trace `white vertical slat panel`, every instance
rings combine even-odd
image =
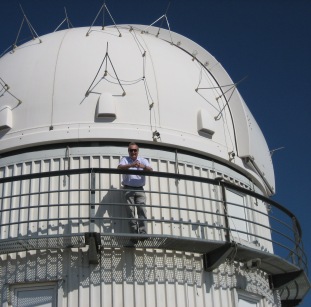
[[[100,300],[97,301],[100,302],[100,306],[105,306],[105,303],[108,304],[110,303],[110,306],[113,306],[112,301],[113,303],[113,287],[111,282],[109,282],[112,278],[112,272],[113,268],[117,265],[119,265],[119,263],[113,263],[113,255],[114,251],[112,250],[107,250],[102,253],[101,258],[101,265],[100,269],[101,273],[100,278],[100,289],[101,293]],[[123,294],[118,294],[121,295]]]
[[[133,296],[132,292],[127,288],[133,288],[133,270],[125,265],[128,261],[132,263],[133,259],[133,255],[125,250],[124,253],[118,253],[114,252],[112,256],[112,262],[111,275],[108,280],[108,283],[111,283],[112,289],[112,302],[111,306],[115,307],[116,306],[124,306],[128,304],[131,305],[133,301]],[[105,306],[106,302],[102,305]]]
[[[75,224],[74,226],[75,232],[80,233],[85,231],[85,228],[88,232],[89,226],[89,219],[84,218],[89,216],[89,205],[90,197],[89,199],[90,179],[90,174],[78,174],[74,176],[76,179],[74,189],[78,189],[80,190],[75,192],[76,198],[72,202],[73,206],[71,206],[71,210],[75,210],[77,219],[76,218],[77,228]],[[84,168],[90,168],[90,156],[82,156],[79,160],[79,167],[83,169]],[[86,191],[83,190],[86,189]]]
[[[145,194],[146,198],[146,205],[152,206],[152,193],[149,192],[152,191],[154,187],[151,184],[151,180],[150,176],[147,176],[145,177],[146,181],[145,188],[144,188],[146,192]],[[154,222],[150,221],[147,221],[147,231],[148,233],[152,233],[152,230]],[[148,219],[151,219],[152,217],[152,207],[146,207],[146,214]],[[149,159],[149,163],[150,163],[152,168],[154,168],[153,162]]]
[[[214,213],[216,212],[215,203],[212,199],[216,198],[215,197],[214,190],[213,186],[206,183],[200,183],[195,183],[198,188],[196,194],[200,190],[199,196],[202,196],[202,200],[197,200],[197,204],[201,204],[197,209],[204,212],[198,214],[198,219],[202,222],[206,223],[206,226],[200,228],[201,235],[200,237],[205,239],[214,240],[215,227],[215,221],[216,217]],[[200,169],[200,172],[197,174],[203,178],[209,178],[209,174],[208,170],[204,169]]]
[[[167,306],[168,304],[166,292],[166,286],[164,282],[164,276],[163,267],[164,265],[162,260],[161,262],[161,252],[156,250],[154,254],[155,258],[154,257],[155,265],[155,273],[154,278],[155,276],[156,295],[156,306]]]
[[[202,186],[204,186],[204,196],[206,200],[204,201],[204,205],[206,209],[206,212],[212,212],[211,214],[207,213],[206,217],[209,224],[210,225],[208,234],[208,239],[215,240],[219,239],[222,237],[220,235],[221,231],[214,228],[214,226],[218,226],[222,223],[220,223],[220,217],[215,213],[219,213],[221,211],[219,210],[223,208],[223,204],[218,201],[221,200],[220,188],[213,185],[210,185],[206,183]],[[210,171],[204,169],[204,174],[205,172],[208,177],[209,178],[213,178],[214,180],[214,173]]]
[[[184,306],[183,302],[180,303],[180,299],[183,301],[183,297],[184,293],[183,289],[179,290],[177,289],[182,287],[183,283],[185,280],[180,276],[178,254],[174,252],[168,252],[163,255],[164,259],[164,263],[166,276],[166,282],[169,287],[168,286],[167,293],[167,303],[169,306],[171,299],[175,306],[176,305],[180,306]],[[180,280],[183,279],[183,281]],[[169,268],[168,266],[169,263]]]
[[[110,179],[108,174],[100,174],[97,178],[100,180],[96,180],[96,188],[100,190],[100,194],[99,192],[100,197],[99,201],[100,205],[98,208],[97,214],[96,216],[100,218],[102,217],[107,218],[119,216],[114,212],[115,208],[110,204],[112,202],[111,195],[107,190],[110,186]],[[98,228],[105,233],[110,233],[114,231],[114,222],[108,219],[102,221],[98,221]],[[100,162],[99,166],[103,168],[110,168],[110,156],[102,156],[99,162]]]
[[[90,174],[80,174],[79,176],[78,174],[79,180],[79,185],[80,189],[82,189],[79,193],[79,200],[78,204],[79,208],[79,215],[80,219],[79,232],[88,232],[89,230],[89,225],[88,220],[84,217],[89,217],[90,205],[90,198],[91,178]],[[92,164],[93,160],[91,156],[84,156],[86,157],[81,157],[81,168],[93,168]],[[80,222],[83,221],[83,223]]]
[[[200,223],[204,223],[204,214],[199,211],[203,211],[203,204],[202,195],[203,197],[202,188],[202,184],[199,182],[193,182],[194,194],[198,197],[195,199],[195,203],[194,208],[197,211],[191,213],[191,217],[193,221],[199,224]],[[197,225],[193,225],[193,236],[195,237],[204,239],[205,237],[206,227]],[[193,171],[193,175],[196,176],[201,176],[201,168],[197,167],[194,167]]]
[[[257,239],[256,234],[258,231],[259,230],[256,224],[255,223],[261,214],[258,212],[256,212],[257,208],[257,203],[255,199],[249,196],[246,196],[245,199],[246,206],[247,218],[249,222],[249,231],[251,235],[250,241],[255,242],[256,242]]]
[[[255,221],[261,225],[255,225],[255,232],[254,230],[255,235],[257,234],[262,237],[269,239],[267,240],[266,240],[262,238],[256,237],[258,244],[262,250],[267,251],[271,253],[273,253],[273,246],[271,241],[268,241],[272,239],[271,233],[270,229],[263,226],[262,225],[269,227],[271,226],[270,223],[268,214],[269,212],[267,206],[263,201],[259,200],[255,200],[253,199],[255,209],[259,211],[259,212],[254,213],[254,221]]]
[[[72,176],[70,175],[64,175],[60,177],[59,196],[59,204],[60,206],[58,211],[59,213],[59,217],[63,219],[64,220],[59,221],[58,226],[58,230],[59,234],[68,234],[69,228],[68,221],[69,215],[70,193],[69,191],[70,187],[70,183]],[[61,158],[62,163],[61,161],[60,166],[60,170],[69,170],[70,167],[71,169],[71,163],[72,159],[71,157]]]
[[[79,295],[81,284],[82,279],[80,274],[79,273],[78,269],[82,264],[81,258],[80,258],[78,253],[75,249],[75,251],[70,251],[68,257],[65,257],[66,261],[64,264],[64,270],[66,269],[65,273],[66,279],[66,285],[67,305],[68,307],[75,306],[79,307],[83,306],[79,303]]]
[[[96,176],[96,189],[100,190],[99,195],[99,199],[96,201],[100,204],[97,209],[96,216],[99,218],[103,217],[106,219],[103,221],[98,221],[98,228],[103,230],[104,233],[110,233],[115,232],[117,233],[128,232],[128,223],[121,218],[126,217],[124,202],[125,202],[122,191],[120,191],[120,187],[121,179],[119,175],[107,174],[103,173]],[[119,163],[120,158],[116,157],[102,156],[100,160],[100,167],[105,168],[116,168]],[[113,218],[110,220],[108,219]]]
[[[191,210],[194,210],[196,205],[195,193],[194,186],[194,182],[190,181],[186,181],[186,194],[190,196],[185,198],[185,202],[187,211],[185,211],[186,218],[186,222],[187,221],[191,223],[196,222],[196,214]],[[188,235],[186,236],[192,237],[196,237],[196,233],[195,230],[198,229],[194,226],[190,224],[186,225],[188,226],[184,226],[185,229],[187,229]],[[194,168],[193,166],[188,164],[185,169],[186,173],[186,175],[193,176]]]
[[[133,268],[134,270],[134,280],[133,285],[134,283],[133,296],[134,294],[133,301],[133,306],[137,306],[141,304],[146,306],[145,287],[146,287],[145,283],[144,268],[144,262],[143,251],[141,250],[137,250],[134,254]]]
[[[31,194],[29,198],[29,203],[31,208],[30,211],[30,218],[35,222],[31,222],[29,226],[31,234],[36,235],[40,234],[39,233],[39,226],[38,228],[39,222],[37,221],[39,218],[39,209],[40,201],[39,203],[40,197],[39,193],[40,189],[40,180],[39,178],[35,178],[30,180],[30,192]],[[39,161],[33,161],[31,167],[30,174],[33,173],[38,173],[40,169],[41,162]]]
[[[110,190],[109,192],[108,205],[110,208],[111,213],[113,217],[119,218],[113,221],[112,222],[115,233],[125,233],[129,232],[129,226],[128,221],[124,220],[124,218],[127,218],[127,206],[123,191],[120,190],[122,180],[122,176],[118,174],[106,174],[106,183],[105,187]],[[108,167],[113,168],[117,168],[120,161],[120,157],[115,156],[110,158]]]
[[[42,177],[44,178],[40,178],[40,183],[39,212],[39,216],[40,224],[39,222],[40,235],[46,235],[48,232],[48,222],[45,220],[49,218],[49,210],[48,206],[50,202],[50,196],[49,192],[50,188],[50,178],[48,177]],[[47,172],[51,171],[51,160],[46,159],[41,161],[41,165],[40,172]]]
[[[50,178],[49,194],[48,213],[49,219],[52,221],[48,229],[48,233],[49,235],[53,235],[58,234],[59,224],[58,220],[56,220],[60,217],[59,213],[59,209],[60,193],[59,194],[61,178],[60,176],[54,176]],[[61,164],[61,160],[58,158],[53,158],[55,159],[51,159],[51,171],[55,171],[60,170]]]
[[[235,193],[229,190],[226,190],[227,204],[227,211],[229,216],[228,221],[229,219],[230,234],[235,239],[232,239],[236,241],[241,239],[246,241],[250,241],[249,232],[249,224],[245,220],[247,217],[247,211],[245,208],[245,197],[239,193]],[[235,204],[243,206],[236,206]]]
[[[222,194],[222,190],[220,186],[213,186],[212,190],[213,190],[212,196],[213,195],[212,199],[214,199],[217,201],[212,202],[212,211],[216,213],[218,213],[213,216],[213,225],[217,226],[218,227],[226,227],[226,222],[224,216],[224,207]],[[214,240],[219,240],[224,241],[226,240],[225,236],[226,232],[226,230],[219,229],[215,228],[213,232],[214,238]],[[215,176],[218,177],[222,174],[219,173],[214,173]]]
[[[122,179],[122,175],[118,174],[107,175],[110,179],[108,189],[112,189],[111,194],[111,198],[110,205],[113,209],[112,212],[115,217],[119,217],[122,218],[114,221],[114,228],[116,233],[125,233],[129,232],[129,226],[128,221],[121,219],[127,216],[126,209],[127,204],[124,196],[124,192],[120,191]],[[119,164],[120,160],[120,156],[111,156],[109,162],[109,168],[116,168]],[[117,204],[118,205],[114,205],[114,203]],[[147,197],[150,195],[146,195]]]
[[[149,217],[152,219],[161,219],[162,217],[160,205],[160,195],[157,193],[150,193],[149,198],[148,196],[149,202],[152,205],[149,211]],[[150,177],[147,179],[149,182],[149,188],[152,192],[155,191],[159,191],[160,187],[160,182],[159,178],[155,177]],[[151,227],[149,225],[148,231],[151,233],[159,233],[159,234],[163,233],[162,227],[163,227],[162,223],[157,221],[153,221],[155,222],[152,222]],[[159,171],[159,169],[158,160],[154,159],[151,160],[152,166],[154,171]]]
[[[13,182],[7,183],[8,187],[8,191],[9,195],[13,196],[13,197],[9,199],[9,211],[10,209],[9,216],[9,221],[8,219],[9,225],[8,234],[8,238],[14,238],[17,234],[17,225],[14,225],[16,218],[17,213],[15,208],[16,200],[15,193],[16,195],[16,184]],[[7,167],[7,176],[14,176],[14,173],[15,165],[14,165]]]
[[[11,195],[11,183],[5,183],[1,185],[0,193],[2,198],[1,202],[2,206],[1,207],[2,210],[0,222],[1,222],[0,229],[0,238],[3,239],[7,239],[9,236],[10,230],[10,226],[8,225],[4,225],[7,224],[10,220],[10,216],[11,214],[10,209],[11,199],[9,198]],[[0,173],[2,177],[2,178],[6,177],[8,172],[8,168],[6,167],[2,167]]]
[[[88,172],[87,174],[81,174],[80,177],[80,185],[86,190],[80,192],[80,201],[79,206],[81,207],[80,210],[80,225],[79,232],[86,232],[90,231],[90,225],[89,221],[90,213],[90,197],[91,191],[90,193],[91,183],[91,176]]]
[[[168,186],[169,198],[169,202],[167,205],[171,206],[170,207],[169,211],[168,209],[169,215],[164,217],[165,219],[174,221],[173,220],[177,218],[177,211],[179,200],[178,193],[178,189],[179,181],[175,179],[168,179]],[[177,236],[181,235],[180,234],[180,227],[177,223],[172,223],[171,228],[171,234]],[[168,160],[168,165],[167,172],[172,174],[176,173],[176,163],[174,162],[169,162]]]
[[[146,295],[147,301],[146,299],[147,304],[145,304],[149,307],[156,307],[156,286],[154,282],[155,278],[155,265],[154,256],[153,254],[149,252],[150,253],[145,252],[144,255],[145,262],[144,262],[146,281],[145,283],[146,287]]]
[[[100,265],[98,265],[92,269],[90,273],[90,283],[89,298],[89,302],[90,306],[100,306],[101,302],[101,293],[102,295],[101,288],[101,270]]]
[[[174,236],[182,236],[182,224],[180,224],[181,221],[184,213],[182,212],[181,212],[180,208],[183,207],[182,204],[184,200],[184,196],[180,195],[184,192],[183,188],[184,184],[184,180],[178,180],[170,179],[171,184],[174,188],[171,189],[176,193],[176,196],[172,198],[172,203],[170,204],[173,209],[170,210],[171,214],[169,219],[176,222],[172,224],[173,232]],[[184,174],[183,166],[185,166],[181,163],[177,164],[179,174]]]
[[[6,185],[7,184],[4,184],[0,185],[0,193],[1,203],[0,210],[5,210],[6,210],[6,206],[7,206],[5,197],[6,197],[5,189]],[[0,239],[4,239],[5,237],[4,233],[6,230],[6,226],[2,225],[4,224],[4,221],[5,211],[2,211],[0,214]],[[0,178],[4,178],[5,174],[5,169],[4,167],[0,167]],[[0,284],[1,286],[1,281]]]
[[[29,200],[30,184],[29,180],[25,180],[21,181],[21,195],[19,199],[20,203],[20,215],[19,222],[20,220],[19,234],[22,238],[23,237],[28,235],[29,217],[30,219],[29,213],[29,209],[25,209],[30,206],[29,205]],[[30,164],[29,162],[25,162],[20,165],[21,168],[19,172],[24,175],[25,174],[29,174],[31,170],[30,169]]]
[[[99,205],[91,204],[91,195],[92,194],[88,195],[90,203],[89,206],[94,205],[94,209],[96,217],[97,218],[103,217],[98,214],[100,208],[100,199],[101,191],[99,191],[101,187],[100,182],[100,176],[99,174],[95,174],[95,187],[92,187],[96,189],[96,190],[94,202]],[[100,166],[101,157],[99,156],[93,156],[91,158],[89,167],[94,168],[99,168]],[[97,219],[95,219],[94,224],[94,231],[99,233],[103,230],[100,229],[103,222]],[[89,182],[90,186],[90,190],[91,189],[92,175],[90,174]],[[87,197],[87,193],[84,194],[86,194],[85,196]]]
[[[90,277],[91,273],[94,269],[94,266],[92,266],[88,265],[87,260],[87,251],[79,249],[79,254],[78,262],[78,266],[79,278],[79,306],[91,307],[90,304],[90,288],[91,282]]]
[[[170,198],[169,194],[170,190],[170,180],[167,178],[159,178],[159,188],[161,192],[159,198],[159,202],[157,205],[161,206],[160,207],[156,212],[157,213],[156,218],[160,219],[169,220],[174,217],[171,216],[171,209],[167,208],[170,204]],[[166,234],[171,234],[172,232],[172,227],[175,227],[169,223],[162,223],[161,228],[162,231],[161,234],[165,233]],[[163,172],[167,172],[168,168],[167,161],[161,160],[159,160],[157,166],[158,164],[158,171]]]
[[[80,210],[78,205],[80,201],[80,192],[74,191],[72,191],[80,188],[80,175],[78,174],[73,174],[75,175],[70,175],[70,183],[69,202],[69,206],[68,210],[70,218],[69,222],[68,223],[68,231],[72,233],[78,233],[79,231],[79,224]],[[71,160],[71,169],[79,169],[81,166],[81,158],[79,157],[73,157]]]
[[[10,208],[11,210],[10,223],[13,223],[10,227],[10,237],[13,238],[18,236],[19,234],[19,230],[20,224],[19,226],[20,216],[20,209],[19,211],[20,205],[20,198],[19,196],[21,192],[21,187],[22,183],[20,181],[16,181],[12,183],[11,190],[11,195],[15,197],[12,197],[11,202]],[[16,165],[14,165],[13,170],[12,176],[16,176],[21,175],[21,165],[20,163]]]
[[[101,217],[108,218],[112,217],[116,217],[115,208],[111,204],[112,200],[111,195],[107,190],[110,185],[110,179],[108,174],[98,174],[100,175],[95,177],[99,179],[96,182],[96,188],[100,190],[99,194],[100,196],[98,200],[99,205],[97,211],[96,216],[100,218]],[[114,223],[108,219],[100,222],[100,220],[97,221],[98,229],[104,233],[110,233],[114,231]],[[99,167],[104,168],[110,168],[110,156],[102,156],[99,162],[100,162]]]
[[[7,203],[8,203],[7,209],[11,210],[7,212],[7,218],[5,221],[5,223],[10,223],[14,222],[13,218],[15,213],[12,209],[13,209],[13,200],[14,198],[9,198]],[[7,184],[6,182],[7,190],[7,196],[12,196],[14,197],[14,182],[8,182]],[[8,165],[10,166],[6,167],[6,177],[10,177],[13,176],[14,172],[14,165]],[[13,233],[14,236],[14,232],[12,233],[12,225],[8,225],[7,228],[7,233],[6,237],[9,238],[13,237],[12,236]]]
[[[185,195],[187,192],[187,182],[184,180],[180,180],[178,186],[179,199],[178,204],[178,220],[181,222],[188,221],[187,202],[188,201],[186,196]],[[189,236],[189,226],[183,223],[181,223],[180,225],[179,223],[180,232],[180,236],[190,237]],[[187,174],[187,165],[183,164],[180,164],[179,167],[180,174]]]

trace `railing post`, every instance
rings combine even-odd
[[[301,239],[298,232],[297,225],[297,221],[295,217],[292,217],[293,226],[293,230],[295,239],[295,247],[296,255],[298,259],[298,265],[301,269],[302,267],[302,258],[300,246]],[[294,264],[296,264],[295,262]]]
[[[230,242],[230,232],[228,216],[227,206],[226,191],[225,186],[219,182],[219,186],[221,187],[222,199],[224,212],[225,224],[225,238],[227,242]]]
[[[93,232],[95,231],[95,218],[94,220],[95,214],[95,174],[92,170],[91,172],[90,177],[90,202],[89,211],[90,227],[89,225],[90,230],[88,231]]]

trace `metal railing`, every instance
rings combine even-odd
[[[147,223],[149,236],[181,238],[205,241],[238,242],[256,250],[260,250],[277,255],[307,272],[307,258],[303,248],[301,228],[296,218],[290,211],[274,201],[250,190],[224,180],[204,178],[195,176],[157,172],[128,171],[104,168],[88,168],[38,173],[2,178],[0,180],[0,251],[7,252],[14,245],[23,246],[27,249],[36,248],[78,247],[83,245],[82,236],[88,232],[113,235],[128,234],[128,218],[125,210],[127,206],[120,183],[121,174],[143,174],[147,176],[147,184],[145,190],[147,196],[146,209],[148,213]],[[228,191],[237,195],[246,202],[242,204],[228,199]],[[46,244],[48,237],[54,240]]]

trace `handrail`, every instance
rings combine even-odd
[[[82,174],[95,173],[118,174],[134,174],[155,177],[167,178],[176,179],[199,182],[205,183],[209,183],[215,185],[221,185],[249,195],[259,199],[272,205],[285,213],[292,218],[296,218],[297,222],[297,227],[301,237],[302,233],[301,227],[295,215],[291,211],[284,207],[279,204],[275,201],[262,195],[248,189],[243,188],[231,183],[227,182],[223,180],[206,178],[190,175],[178,174],[163,172],[150,172],[146,171],[126,170],[107,168],[81,168],[79,169],[63,170],[47,172],[34,173],[30,174],[13,176],[9,177],[0,178],[0,183],[11,182],[22,180],[31,179],[35,179],[47,177],[67,175]]]
[[[204,178],[196,176],[161,172],[151,172],[105,168],[84,168],[80,169],[76,169],[26,174],[8,177],[0,178],[0,184],[16,182],[35,179],[52,177],[88,174],[136,174],[154,177],[183,180],[191,182],[199,182],[230,189],[260,200],[279,210],[291,219],[292,226],[282,220],[255,208],[245,207],[248,210],[260,215],[264,216],[271,221],[279,224],[291,231],[294,236],[293,238],[273,226],[261,224],[258,222],[231,215],[227,213],[213,212],[205,209],[165,206],[158,204],[146,205],[146,207],[157,208],[182,211],[214,216],[229,218],[239,221],[246,222],[250,225],[259,226],[271,232],[272,236],[276,234],[292,244],[292,248],[274,240],[254,233],[241,230],[231,229],[237,233],[244,234],[261,239],[281,247],[288,251],[290,255],[297,257],[299,265],[303,264],[307,270],[307,265],[306,256],[304,252],[301,238],[302,234],[300,225],[294,214],[273,200],[248,189],[242,187],[228,182],[224,180]],[[0,227],[7,227],[18,224],[45,222],[53,221],[86,220],[104,220],[108,221],[119,220],[127,221],[129,218],[121,217],[91,217],[88,212],[85,216],[69,216],[64,218],[56,217],[39,218],[31,220],[14,222],[9,221],[0,225]],[[71,188],[73,189],[40,191],[28,193],[19,193],[12,195],[5,195],[0,197],[0,201],[11,199],[18,197],[25,197],[38,196],[46,194],[81,192],[109,192],[109,189],[96,189],[92,187],[88,189]],[[35,205],[30,203],[26,206],[19,206],[7,208],[0,207],[0,214],[11,211],[18,212],[21,210],[33,210],[41,208],[53,208],[68,207],[68,211],[71,206],[87,206],[91,203],[78,201],[64,204],[56,204],[52,203]],[[148,222],[167,223],[210,227],[226,231],[230,230],[227,225],[224,227],[216,224],[211,225],[206,222],[180,220],[157,218],[153,218],[147,219]],[[244,207],[241,205],[232,203],[225,200],[207,197],[197,196],[193,194],[166,192],[161,192],[149,190],[144,192],[151,194],[156,193],[170,196],[174,196],[203,201],[208,200],[222,205],[227,204],[231,204],[238,207]],[[107,204],[96,203],[92,202],[92,205],[102,206]],[[124,203],[113,203],[113,205],[126,206]],[[115,189],[110,191],[116,191]]]

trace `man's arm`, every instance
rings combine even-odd
[[[148,171],[153,171],[153,169],[149,166],[141,164],[143,169],[143,170]]]
[[[133,167],[140,168],[146,171],[153,171],[153,169],[149,166],[142,163],[137,162],[139,163],[133,162],[135,163],[122,165],[120,163],[117,168],[120,169],[127,170]]]
[[[153,171],[153,170],[148,160],[147,159],[143,159],[142,164],[141,162],[140,166],[144,171]]]
[[[117,168],[120,169],[126,170],[132,167],[136,167],[134,165],[134,163],[130,164],[127,164],[123,165],[119,164]]]
[[[137,160],[130,164],[123,164],[121,160],[121,162],[118,166],[117,168],[120,169],[127,170],[134,167],[142,169],[146,171],[153,171],[153,170],[148,161],[149,160],[144,159],[142,162],[142,163]]]
[[[139,164],[141,163],[137,160],[132,163],[126,163],[125,161],[121,160],[121,161],[117,168],[120,169],[126,170],[131,168],[135,167],[139,168],[141,164]]]

